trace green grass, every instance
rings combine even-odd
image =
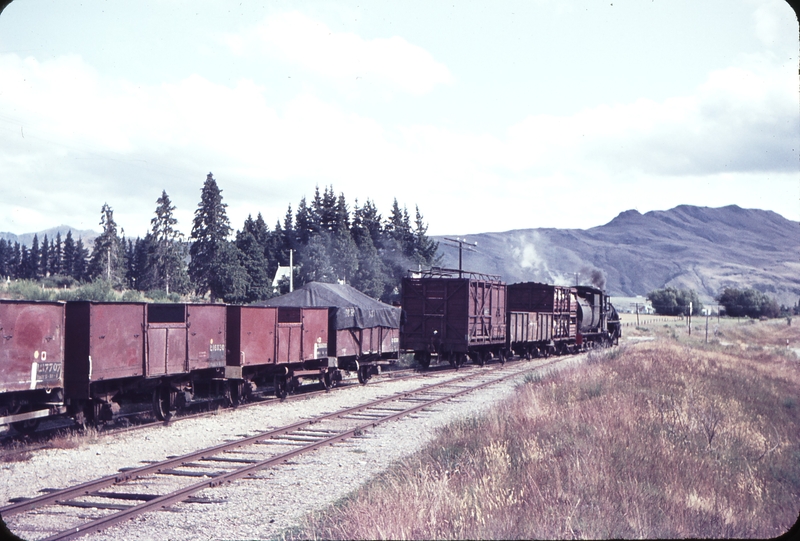
[[[145,293],[134,290],[127,290],[119,291],[113,288],[109,282],[102,280],[81,284],[72,281],[68,287],[59,286],[49,278],[41,281],[19,280],[10,283],[6,290],[2,292],[4,297],[12,299],[44,301],[63,301],[84,300],[102,302],[113,302],[117,301],[134,302],[181,302],[182,298],[179,294],[173,293],[168,294],[161,290],[152,290]]]

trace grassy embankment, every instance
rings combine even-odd
[[[396,464],[354,494],[309,519],[302,529],[286,533],[288,538],[355,539],[429,539],[770,537],[782,534],[797,520],[800,507],[800,364],[796,353],[785,345],[800,347],[800,325],[787,326],[786,320],[743,323],[721,321],[718,334],[705,343],[704,319],[689,338],[684,323],[662,323],[625,330],[629,338],[621,348],[591,354],[582,366],[543,377],[528,377],[513,398],[484,417],[468,419],[443,429],[427,449]]]
[[[75,284],[71,287],[54,287],[50,280],[46,279],[42,281],[22,280],[16,280],[7,284],[0,285],[0,299],[47,301],[61,301],[84,300],[104,302],[116,302],[120,301],[133,302],[186,302],[197,300],[191,297],[182,297],[177,294],[156,290],[145,292],[130,290],[119,291],[114,289],[108,281],[100,280],[84,284]]]

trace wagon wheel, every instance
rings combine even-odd
[[[170,387],[161,386],[154,389],[153,396],[153,412],[158,420],[167,422],[172,418],[174,411],[172,408],[173,404],[172,393]]]
[[[288,390],[287,377],[282,375],[275,375],[274,382],[275,396],[280,399],[283,400],[288,396]]]
[[[229,406],[235,407],[245,402],[244,393],[244,383],[237,381],[229,381],[228,384],[225,395]]]
[[[371,367],[368,365],[364,366],[360,366],[358,370],[358,379],[361,384],[366,384],[371,377]]]
[[[458,369],[466,363],[468,359],[468,357],[466,353],[462,353],[457,355],[455,363],[456,363],[456,369]]]
[[[325,373],[321,374],[320,379],[320,383],[323,388],[327,391],[331,390],[332,385],[332,381],[331,372],[326,371]]]
[[[38,418],[10,423],[11,426],[20,433],[25,435],[29,435],[34,433],[38,427],[41,419],[39,418]],[[33,407],[30,405],[22,405],[15,407],[11,414],[25,413],[33,411]]]
[[[95,423],[94,406],[90,403],[78,403],[79,410],[73,416],[74,421],[79,430],[84,430]]]
[[[427,369],[430,367],[431,357],[430,353],[426,351],[420,351],[415,353],[415,359],[423,369]]]
[[[506,365],[505,364],[510,356],[510,352],[506,352],[501,350],[499,353],[499,357],[501,364],[502,365]]]
[[[478,365],[482,367],[485,366],[486,362],[486,358],[484,354],[480,352],[476,352],[474,355],[475,361]]]

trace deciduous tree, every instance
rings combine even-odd
[[[663,289],[651,291],[646,297],[650,300],[656,313],[666,315],[689,315],[689,307],[692,307],[692,315],[698,314],[703,310],[703,305],[695,291],[690,289],[679,289],[672,287],[667,287]]]

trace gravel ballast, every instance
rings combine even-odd
[[[246,479],[197,493],[214,503],[180,503],[166,511],[144,515],[102,532],[81,537],[88,540],[115,539],[163,541],[262,539],[275,538],[283,528],[295,526],[306,513],[321,509],[354,490],[397,460],[421,449],[436,435],[436,429],[457,419],[480,414],[497,402],[511,395],[524,375],[434,406],[428,411],[377,426],[361,436],[302,455],[281,466],[265,469]],[[174,424],[98,437],[76,449],[48,449],[36,451],[24,462],[0,463],[0,501],[5,502],[14,497],[34,497],[43,489],[64,487],[115,473],[121,468],[138,466],[145,461],[157,461],[281,426],[325,412],[333,412],[374,399],[463,375],[464,371],[447,371],[421,378],[413,378],[342,388],[306,399],[223,411],[215,415],[183,420]],[[23,519],[12,516],[5,519],[11,530],[30,541],[43,536],[26,529]],[[153,491],[153,480],[141,480],[141,492]],[[540,361],[524,363],[531,368],[542,365]],[[58,515],[52,515],[54,528],[60,524]]]

